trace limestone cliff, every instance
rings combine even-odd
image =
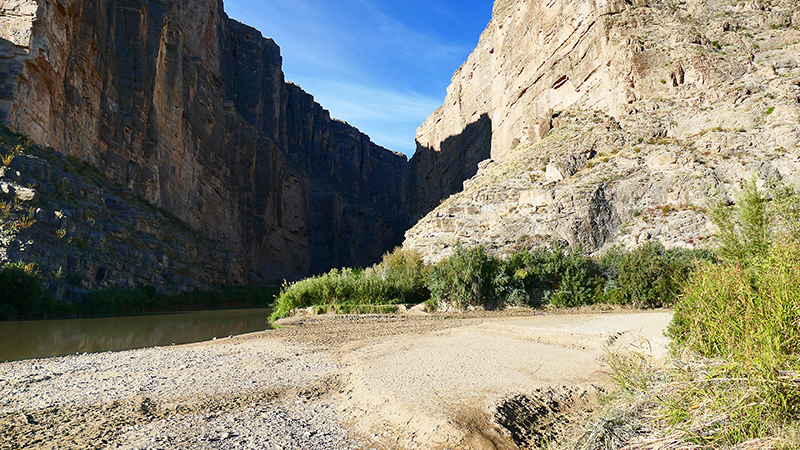
[[[404,194],[406,158],[376,145],[357,129],[335,120],[301,88],[285,83],[279,46],[256,30],[226,17],[221,0],[168,1],[144,0],[5,0],[0,1],[0,118],[8,127],[60,152],[89,162],[133,193],[181,219],[210,238],[224,242],[232,253],[241,258],[252,280],[291,278],[337,266],[369,264],[402,240],[408,216]]]
[[[771,177],[800,186],[800,12],[792,1],[779,0],[730,3],[722,0],[653,1],[589,0],[496,0],[491,21],[468,61],[455,73],[444,104],[418,129],[418,152],[412,159],[411,181],[444,172],[449,178],[438,188],[429,188],[413,206],[418,215],[437,207],[407,233],[406,246],[419,248],[434,260],[447,253],[455,241],[485,245],[502,252],[517,245],[555,238],[592,253],[615,244],[633,245],[655,238],[670,246],[702,246],[714,233],[705,212],[711,195],[734,200],[741,181],[756,175],[760,183]],[[465,139],[485,143],[482,151],[450,144]],[[450,171],[451,163],[466,170]]]

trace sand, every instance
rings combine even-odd
[[[418,316],[322,316],[294,318],[277,330],[192,345],[73,356],[0,364],[0,448],[22,448],[231,449],[238,448],[513,449],[523,447],[525,440],[559,432],[593,406],[596,391],[610,388],[602,358],[609,350],[632,349],[660,358],[665,357],[668,340],[662,335],[672,315],[667,311],[637,312],[624,311],[560,314],[545,314],[540,311],[520,310],[500,313]]]

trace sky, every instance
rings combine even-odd
[[[280,46],[286,79],[299,85],[336,118],[346,121],[371,137],[375,143],[410,156],[414,153],[416,129],[443,102],[452,76],[477,45],[479,37],[491,18],[493,0],[224,0],[226,12],[232,18],[256,28],[266,37],[272,38]]]

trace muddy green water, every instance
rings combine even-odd
[[[138,348],[197,342],[269,329],[266,318],[272,313],[269,309],[209,311],[113,318],[0,322],[0,362],[74,354],[124,350]]]

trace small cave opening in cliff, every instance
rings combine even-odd
[[[461,133],[449,137],[440,142],[439,150],[422,145],[417,141],[417,150],[410,161],[410,172],[408,190],[408,196],[412,203],[410,224],[413,224],[436,207],[441,200],[463,190],[463,183],[477,174],[479,163],[491,158],[492,134],[492,121],[488,114],[484,113],[474,122],[467,125]]]

